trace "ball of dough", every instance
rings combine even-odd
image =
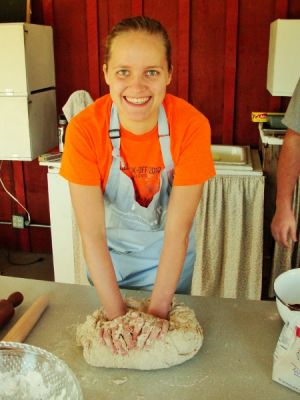
[[[85,359],[88,364],[99,367],[114,368],[123,368],[147,370],[166,368],[182,363],[194,356],[202,346],[203,338],[203,331],[196,318],[194,311],[182,303],[173,303],[169,320],[170,323],[168,332],[163,338],[154,341],[150,347],[140,349],[136,348],[130,350],[126,356],[118,354],[112,353],[108,347],[100,342],[99,335],[100,326],[106,321],[105,315],[103,309],[97,310],[91,316],[87,316],[86,320],[83,324],[78,326],[76,338],[78,345],[83,347],[83,354]],[[145,308],[146,300],[138,300],[127,297],[126,302],[129,310],[135,310],[139,312]],[[143,313],[144,319],[151,318],[156,318]]]

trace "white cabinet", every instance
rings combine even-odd
[[[292,96],[294,90],[300,76],[300,53],[299,49],[300,39],[300,19],[294,20],[277,19],[270,24],[269,54],[267,76],[267,90],[274,96]]]
[[[54,59],[52,29],[50,26],[44,26],[32,24],[20,23],[0,23],[0,52],[1,58],[0,91],[2,96],[5,93],[12,95],[25,95],[43,88],[55,87],[55,80]]]
[[[0,23],[0,143],[0,160],[16,160],[29,161],[34,159],[39,155],[53,148],[58,144],[57,131],[57,121],[53,40],[52,27],[22,23]]]
[[[67,181],[58,174],[58,168],[49,166],[47,175],[48,179],[49,204],[50,210],[51,232],[55,282],[68,283],[88,284],[85,272],[85,265],[82,253],[82,249],[79,232],[76,223],[72,208],[68,185]]]

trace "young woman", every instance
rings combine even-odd
[[[103,72],[111,93],[100,98],[73,118],[69,124],[60,174],[69,181],[71,197],[81,235],[84,254],[91,278],[110,321],[126,314],[126,307],[119,288],[152,290],[147,312],[162,319],[167,319],[174,293],[189,293],[195,259],[195,249],[193,221],[201,195],[203,183],[215,174],[210,147],[210,129],[208,120],[198,111],[185,101],[165,92],[172,78],[171,47],[167,32],[158,21],[145,17],[134,17],[123,20],[114,26],[107,40]],[[159,329],[152,336],[157,337]],[[111,339],[105,342],[111,346]]]

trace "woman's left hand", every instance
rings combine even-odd
[[[139,332],[136,324],[137,344],[137,348],[141,349],[145,347],[149,349],[155,340],[159,340],[163,338],[168,331],[169,325],[169,321],[153,317],[151,319],[147,319],[144,324],[142,328]]]

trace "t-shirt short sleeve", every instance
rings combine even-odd
[[[297,84],[292,97],[290,101],[286,112],[284,117],[282,121],[287,127],[300,134],[300,78]]]
[[[92,140],[84,130],[84,126],[80,126],[74,118],[68,125],[66,133],[66,140],[62,159],[62,163],[60,171],[60,175],[67,179],[69,182],[85,185],[97,185],[101,184],[102,178],[98,167],[96,155]]]
[[[109,95],[105,95],[97,100],[71,119],[67,128],[66,134],[66,138],[60,171],[60,175],[70,182],[90,186],[101,185],[103,192],[109,175],[112,158],[112,146],[108,135],[109,123],[109,119],[112,101]]]
[[[211,149],[211,133],[209,121],[205,116],[191,105],[183,100],[170,95],[167,99],[171,104],[167,106],[170,126],[171,138],[171,147],[174,164],[174,179],[173,183],[175,186],[194,185],[203,183],[215,175],[215,171]]]

